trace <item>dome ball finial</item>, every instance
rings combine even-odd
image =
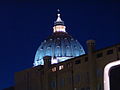
[[[57,9],[58,13],[60,12],[60,9]]]
[[[58,13],[59,14],[57,14],[59,18],[60,16],[60,9],[57,9]]]

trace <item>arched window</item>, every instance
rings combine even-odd
[[[75,51],[73,51],[75,56],[79,56],[79,51],[77,47],[75,45],[74,50]]]
[[[66,48],[66,56],[71,56],[71,54],[70,47],[68,45]]]
[[[60,56],[60,46],[57,46],[55,51],[56,53],[55,54],[56,56]]]
[[[47,47],[46,52],[46,56],[51,56],[51,47]]]

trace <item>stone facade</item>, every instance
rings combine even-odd
[[[92,40],[88,40],[90,41],[87,41],[88,50],[88,54],[85,54],[81,56],[67,60],[66,61],[51,65],[50,62],[50,56],[46,56],[44,59],[45,65],[41,65],[24,70],[25,71],[16,72],[15,77],[16,86],[15,84],[15,90],[104,90],[103,87],[103,73],[105,65],[113,61],[118,60],[120,59],[120,44],[115,45],[113,46],[98,50],[94,50],[95,44],[96,43]]]

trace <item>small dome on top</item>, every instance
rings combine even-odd
[[[53,34],[49,36],[46,40],[43,41],[45,42],[42,42],[37,51],[35,57],[34,62],[34,66],[41,65],[45,64],[44,63],[43,58],[45,56],[51,56],[52,60],[51,61],[52,64],[64,61],[68,59],[73,58],[77,56],[79,56],[85,54],[85,52],[83,48],[80,44],[80,43],[67,33],[65,29],[64,23],[61,19],[59,14],[58,17],[56,21],[55,22],[55,26],[53,28]]]
[[[57,20],[54,22],[54,24],[55,26],[60,25],[64,25],[64,21],[61,20],[60,15],[61,14],[57,14],[58,16]]]

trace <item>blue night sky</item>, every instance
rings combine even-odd
[[[32,0],[27,1],[23,0],[17,0],[15,1],[0,1],[0,42],[1,40],[0,47],[0,62],[1,60],[0,67],[0,90],[3,88],[7,88],[8,87],[14,85],[14,73],[32,67],[35,54],[37,49],[41,43],[48,35],[52,34],[53,30],[54,21],[56,20],[57,16],[57,11],[58,7],[61,11],[60,10],[62,21],[63,19],[67,28],[67,32],[80,42],[86,51],[87,53],[86,46],[86,40],[91,39],[97,40],[96,41],[96,48],[99,49],[107,47],[115,44],[120,43],[120,2],[116,1],[91,1],[83,0],[79,1],[73,0],[69,1],[59,0],[60,1],[54,0],[42,0],[44,1]]]

